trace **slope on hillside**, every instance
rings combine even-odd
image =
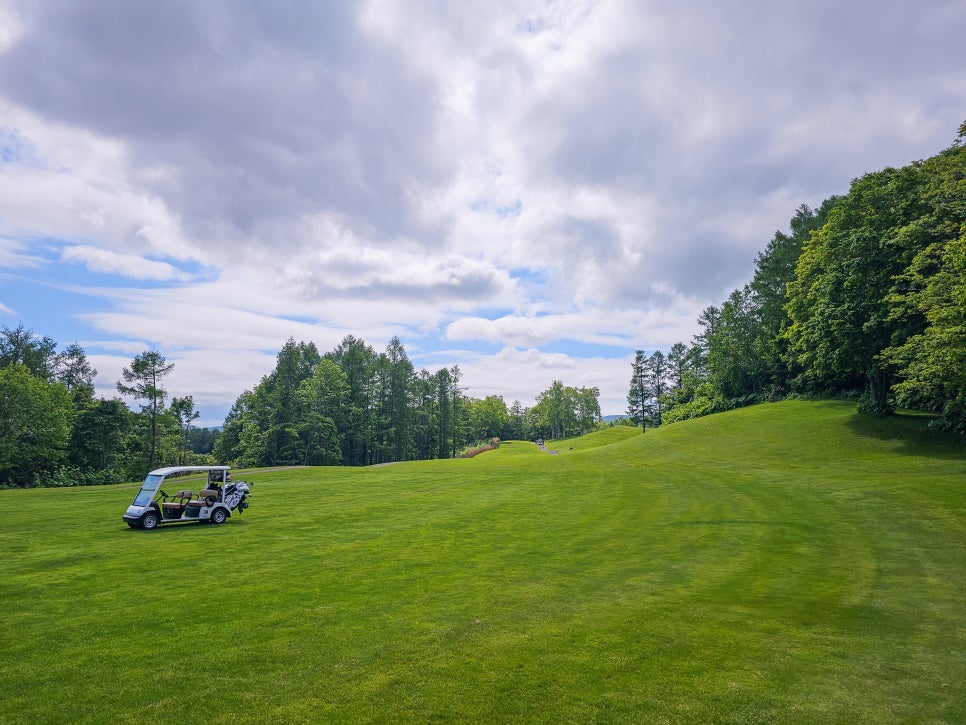
[[[853,403],[836,401],[785,401],[780,403],[762,404],[648,430],[644,436],[630,435],[620,448],[607,452],[632,458],[640,456],[649,461],[687,461],[692,465],[704,462],[713,466],[734,466],[738,469],[750,468],[758,471],[812,468],[816,470],[848,468],[854,464],[895,467],[894,455],[918,459],[966,459],[966,449],[961,438],[928,428],[929,418],[919,414],[878,417],[857,414]]]
[[[607,446],[640,436],[642,432],[640,428],[627,426],[613,426],[585,434],[577,437],[547,441],[547,448],[560,451],[567,450],[585,450]]]
[[[820,722],[954,721],[965,711],[966,623],[961,594],[966,590],[965,458],[960,441],[931,434],[917,419],[868,420],[841,404],[791,402],[750,408],[648,431],[605,431],[550,457],[531,443],[513,442],[473,459],[406,463],[375,469],[302,469],[259,476],[249,512],[225,525],[137,532],[125,528],[119,518],[134,492],[128,487],[0,492],[0,579],[4,624],[0,629],[0,721],[139,721],[148,716],[179,721],[612,721]],[[185,681],[206,679],[205,697],[185,697]]]

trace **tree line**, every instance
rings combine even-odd
[[[581,433],[594,427],[600,419],[599,390],[570,388],[555,380],[530,409],[515,401],[509,409],[500,395],[476,399],[466,396],[460,384],[463,375],[457,366],[431,371],[415,369],[398,337],[392,337],[385,350],[378,353],[363,340],[349,334],[331,351],[321,354],[314,343],[289,339],[277,355],[275,368],[252,389],[242,393],[231,408],[215,448],[216,458],[243,466],[314,465],[369,465],[386,462],[454,457],[467,448],[495,438],[523,439],[552,434]]]
[[[687,345],[678,342],[669,354],[636,352],[627,399],[629,415],[637,425],[657,425],[756,402],[800,394],[856,397],[861,411],[890,415],[898,406],[936,413],[933,426],[966,434],[966,129],[964,122],[954,143],[937,155],[899,168],[888,168],[854,179],[847,194],[826,199],[816,210],[800,205],[790,222],[790,233],[777,232],[757,257],[753,279],[719,305],[704,308],[697,322],[703,330]]]
[[[103,484],[138,479],[148,470],[164,462],[175,464],[198,462],[212,452],[218,432],[192,426],[198,415],[191,395],[174,399],[167,405],[163,380],[173,367],[158,353],[150,350],[136,356],[117,383],[117,391],[141,403],[139,411],[132,411],[121,398],[94,398],[95,371],[80,344],[69,344],[62,352],[50,336],[40,337],[22,326],[0,329],[0,486],[17,487]]]
[[[321,355],[313,342],[287,341],[277,355],[275,369],[235,401],[221,430],[194,427],[199,415],[191,395],[169,398],[163,382],[175,366],[157,351],[145,350],[124,367],[115,391],[137,405],[133,411],[121,397],[97,398],[94,394],[95,371],[79,344],[70,344],[62,352],[50,337],[40,337],[22,326],[0,329],[0,487],[93,485],[140,479],[149,470],[164,465],[227,463],[242,466],[310,465],[362,465],[403,460],[453,457],[485,441],[575,435],[593,429],[600,420],[599,390],[569,387],[556,380],[531,409],[515,401],[509,409],[500,395],[476,399],[464,395],[461,370],[455,366],[432,372],[414,369],[399,338],[394,337],[382,354],[350,334],[332,351]]]

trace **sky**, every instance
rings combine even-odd
[[[961,0],[746,1],[552,0],[530,2],[235,0],[0,0],[0,325],[82,345],[97,372],[97,394],[112,398],[123,367],[144,350],[159,350],[174,367],[165,384],[170,396],[192,395],[204,426],[220,425],[234,400],[273,369],[277,352],[290,336],[329,351],[350,333],[380,351],[398,335],[417,370],[459,366],[466,395],[530,404],[557,379],[573,387],[598,387],[603,414],[624,413],[634,350],[663,350],[698,333],[697,315],[752,279],[755,257],[802,203],[815,207],[865,173],[931,156],[952,144],[966,115],[966,4]]]

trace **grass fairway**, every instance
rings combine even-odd
[[[193,525],[147,532],[130,530],[119,519],[135,492],[131,486],[0,492],[0,722],[508,722],[963,722],[966,715],[966,458],[962,441],[926,432],[922,418],[860,419],[850,404],[790,402],[758,406],[646,432],[619,427],[576,440],[550,443],[555,456],[518,441],[468,460],[406,463],[371,469],[306,469],[242,476],[255,483],[251,509],[220,527]]]

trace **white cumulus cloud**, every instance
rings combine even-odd
[[[491,382],[527,380],[539,392],[548,384],[529,374],[546,363],[512,353],[479,353],[479,347],[568,356],[554,369],[596,381],[615,406],[626,389],[625,355],[690,340],[700,310],[749,280],[756,255],[804,202],[815,207],[862,173],[932,155],[951,142],[964,115],[966,7],[958,0],[886,0],[872,5],[810,1],[657,4],[624,0],[446,3],[423,0],[272,5],[256,0],[55,3],[0,1],[0,266],[41,284],[19,284],[16,299],[0,290],[7,312],[42,309],[26,290],[68,289],[78,302],[63,313],[110,358],[110,345],[145,342],[178,356],[179,374],[202,390],[221,390],[264,366],[289,335],[329,348],[350,332],[379,347],[394,335],[432,364],[463,364]]]

